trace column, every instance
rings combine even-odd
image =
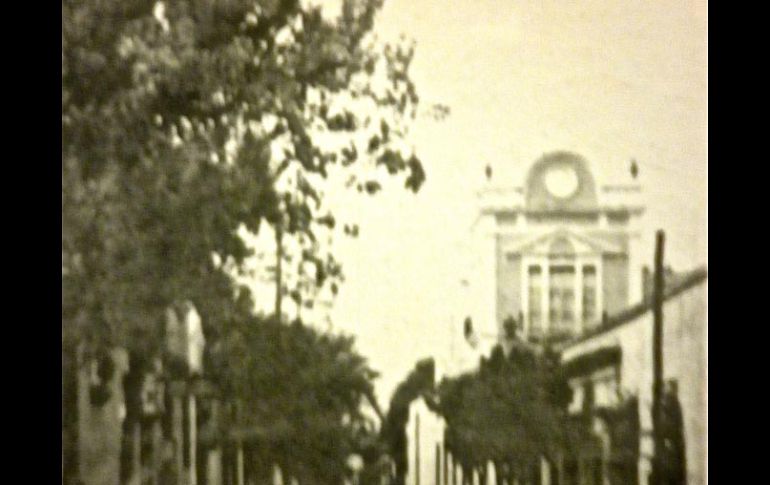
[[[583,261],[580,259],[576,259],[575,268],[574,290],[575,300],[575,304],[574,308],[575,315],[576,329],[578,334],[582,334],[584,331],[586,322],[583,321]]]
[[[138,418],[133,426],[132,435],[132,472],[131,476],[138,480],[141,484],[142,478],[141,451],[141,424]]]
[[[244,459],[243,446],[241,441],[239,440],[236,445],[236,485],[244,485],[245,481],[244,470]]]
[[[223,475],[222,466],[222,455],[223,453],[221,444],[217,446],[209,451],[207,457],[207,465],[206,469],[207,485],[222,485],[222,479]],[[220,422],[220,411],[219,402],[215,399],[211,399],[211,423],[216,427]]]
[[[542,315],[543,331],[544,336],[548,335],[550,331],[550,270],[547,258],[543,258],[541,262],[540,262],[542,274],[542,288],[541,311]]]
[[[236,470],[236,485],[245,485],[245,473],[244,454],[242,438],[239,437],[235,442]],[[239,424],[242,417],[242,404],[240,401],[236,401],[231,409],[234,414],[234,422]]]
[[[642,301],[642,268],[646,261],[645,255],[643,251],[644,245],[639,226],[638,216],[632,216],[630,223],[626,228],[628,239],[628,262],[629,280],[628,303],[632,305]]]
[[[189,471],[190,485],[197,485],[197,429],[196,406],[195,396],[191,393],[189,397],[189,412],[190,460],[190,469]]]
[[[486,481],[486,485],[497,485],[496,471],[494,465],[492,461],[487,461]]]
[[[600,255],[596,260],[596,314],[600,319],[604,313],[604,280],[603,282],[604,269],[602,266],[602,258]]]
[[[176,465],[177,485],[183,485],[185,481],[183,478],[184,466],[184,446],[183,429],[184,425],[183,420],[183,407],[182,396],[173,393],[172,398],[172,410],[174,450]]]
[[[419,413],[415,413],[415,427],[414,431],[415,435],[415,460],[414,475],[415,473],[414,484],[416,485],[420,485],[420,424]]]
[[[221,457],[222,451],[218,448],[214,448],[209,451],[207,455],[207,464],[206,471],[207,485],[222,485],[222,455]]]
[[[273,465],[272,482],[273,485],[284,485],[283,474],[281,468],[277,465]]]
[[[604,312],[603,301],[604,292],[603,281],[603,264],[602,266],[603,258],[601,254],[595,258],[594,264],[595,272],[595,300],[596,316],[601,320]]]
[[[541,457],[540,463],[541,485],[551,485],[551,474],[550,465],[548,461],[543,457]]]
[[[160,473],[163,462],[164,448],[164,443],[160,421],[160,417],[157,417],[152,424],[152,450],[153,464],[152,468],[153,472],[153,484],[160,484]]]
[[[521,299],[520,306],[523,317],[523,326],[522,330],[524,339],[528,338],[530,334],[529,298],[529,267],[531,263],[528,257],[522,256],[521,259],[520,277],[521,287]]]

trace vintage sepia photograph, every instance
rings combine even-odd
[[[708,0],[645,1],[592,0],[62,0],[62,485],[708,485]]]

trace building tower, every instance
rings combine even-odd
[[[574,153],[561,151],[546,154],[534,163],[527,174],[524,187],[483,189],[480,194],[481,214],[485,220],[486,247],[495,255],[487,278],[494,281],[495,309],[493,318],[501,341],[505,334],[505,322],[515,322],[518,335],[531,342],[542,342],[545,338],[559,340],[585,332],[600,324],[604,315],[619,311],[640,300],[642,291],[642,269],[639,257],[639,220],[644,211],[638,200],[641,190],[639,184],[613,185],[598,185],[585,159]]]

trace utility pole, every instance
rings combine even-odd
[[[663,485],[663,480],[662,451],[664,446],[661,426],[662,418],[663,372],[663,310],[665,283],[664,274],[664,247],[665,235],[662,230],[657,230],[656,236],[654,276],[653,299],[653,399],[652,408],[654,452],[651,481],[651,485]]]

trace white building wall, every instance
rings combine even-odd
[[[678,394],[683,413],[688,475],[688,485],[706,484],[707,455],[707,281],[668,300],[664,305],[663,366],[665,380],[674,379],[678,382]],[[612,330],[571,346],[562,353],[562,360],[567,361],[602,348],[617,345],[622,349],[622,360],[620,370],[620,389],[622,394],[638,396],[640,405],[641,444],[640,483],[646,483],[646,477],[650,470],[650,459],[653,453],[651,412],[653,372],[652,363],[652,337],[653,321],[652,312],[648,311],[634,320]],[[571,381],[574,393],[571,409],[576,410],[582,406],[582,391],[579,385],[582,380],[578,378]]]
[[[639,218],[632,218],[628,227],[628,260],[629,268],[628,273],[629,277],[628,300],[629,305],[634,305],[640,303],[643,297],[643,268],[648,261],[652,261],[653,253],[647,254],[646,250],[649,246],[642,233],[641,228],[641,222]]]
[[[496,222],[493,216],[483,216],[479,222],[475,236],[479,241],[479,245],[481,250],[478,254],[477,264],[473,269],[471,281],[472,296],[470,301],[474,323],[478,322],[479,329],[484,335],[497,336],[499,331],[497,323],[496,306],[496,274],[497,268],[496,247],[497,243]]]
[[[436,479],[436,445],[440,448],[439,469],[443,473],[443,440],[445,424],[443,419],[429,409],[423,399],[419,398],[410,405],[409,419],[407,426],[408,450],[408,471],[406,477],[406,485],[435,485],[439,483]]]
[[[665,318],[670,318],[673,324],[664,328],[664,375],[666,379],[676,379],[678,383],[678,395],[683,410],[687,457],[688,484],[706,484],[707,438],[707,360],[706,356],[707,338],[707,283],[697,288],[684,293],[680,299],[674,299],[665,306],[664,311]]]

